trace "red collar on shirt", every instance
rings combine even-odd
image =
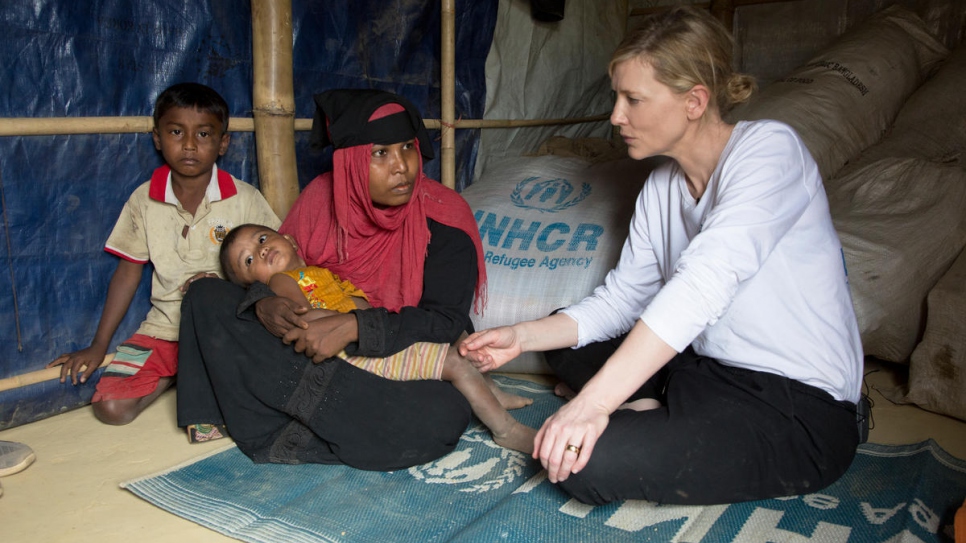
[[[153,200],[161,202],[165,202],[165,196],[169,178],[170,168],[168,165],[162,165],[153,172],[150,182],[149,193],[149,197]],[[215,201],[229,198],[235,195],[237,191],[231,175],[227,172],[219,168],[217,171],[218,188],[221,196]]]

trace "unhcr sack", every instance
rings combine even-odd
[[[635,200],[654,162],[628,159],[593,165],[581,159],[544,156],[506,159],[492,162],[475,183],[461,193],[473,209],[482,240],[488,279],[488,304],[483,315],[473,315],[474,326],[479,330],[544,317],[556,309],[573,304],[591,293],[615,265],[627,234]],[[541,353],[525,353],[500,369],[507,372],[550,373]]]

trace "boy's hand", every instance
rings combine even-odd
[[[90,376],[94,373],[104,360],[106,350],[93,346],[71,353],[62,354],[56,359],[45,366],[49,368],[62,364],[61,370],[60,381],[62,383],[66,382],[66,378],[70,376],[72,384],[85,383]]]
[[[204,278],[218,278],[217,274],[210,272],[199,272],[185,281],[185,282],[180,288],[181,293],[184,294],[188,291],[190,284],[199,279]]]
[[[297,329],[308,329],[308,323],[300,316],[307,312],[308,308],[300,306],[297,302],[281,296],[260,299],[255,305],[255,313],[257,318],[270,333],[281,338],[291,331]]]

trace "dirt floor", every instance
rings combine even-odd
[[[176,427],[174,390],[167,392],[132,424],[122,427],[105,426],[97,421],[88,407],[0,432],[0,440],[19,441],[30,445],[37,454],[37,461],[24,472],[0,479],[4,493],[0,500],[0,539],[3,543],[38,542],[105,543],[206,542],[233,541],[229,538],[159,509],[119,487],[120,483],[172,467],[224,446],[227,440],[190,445],[182,430]],[[878,392],[896,386],[902,374],[892,366],[872,365],[867,368],[866,380],[873,402],[874,427],[870,433],[870,441],[885,444],[913,443],[932,438],[951,454],[966,459],[966,422],[928,412],[913,406],[892,404]],[[546,377],[536,376],[533,380],[546,381]]]

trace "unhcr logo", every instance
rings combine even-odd
[[[577,204],[587,197],[591,191],[591,185],[582,182],[579,191],[566,179],[560,178],[542,180],[537,176],[527,178],[518,184],[511,194],[510,199],[515,206],[525,209],[533,209],[552,213],[567,209]]]

